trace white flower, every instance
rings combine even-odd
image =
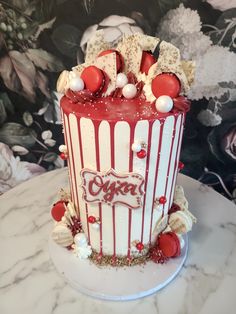
[[[143,33],[143,30],[139,27],[137,26],[135,21],[131,18],[124,16],[114,15],[110,15],[103,20],[98,24],[93,25],[87,28],[83,34],[80,44],[82,50],[83,50],[84,53],[86,50],[87,43],[89,40],[98,29],[104,29],[104,37],[106,41],[115,44],[123,34],[130,35],[137,32]]]
[[[40,166],[36,164],[21,161],[19,157],[14,157],[13,153],[10,149],[6,144],[0,143],[0,194],[5,192],[11,188],[22,182],[42,173],[46,170]]]
[[[230,51],[225,47],[215,45],[210,47],[204,54],[202,57],[196,60],[196,65],[195,78],[192,86],[188,94],[188,98],[197,100],[205,97],[207,100],[211,97],[219,97],[229,90],[226,83],[225,87],[220,86],[219,83],[224,82],[236,82],[236,73],[235,69],[236,65],[236,54]]]
[[[236,8],[236,1],[234,0],[206,0],[209,4],[211,4],[213,8],[223,11],[233,8]]]
[[[201,32],[197,32],[190,34],[191,33],[184,34],[181,36],[176,37],[176,36],[170,39],[171,43],[176,46],[180,50],[181,56],[183,59],[188,60],[196,60],[196,59],[201,57],[205,52],[212,44],[210,37],[205,35]]]
[[[209,127],[207,126],[213,127],[218,125],[221,124],[222,121],[222,117],[219,115],[215,113],[208,109],[204,110],[201,110],[197,117],[197,118],[203,125]]]
[[[181,36],[184,34],[191,34],[196,32],[200,32],[202,24],[199,15],[197,11],[192,10],[189,8],[185,8],[183,4],[179,4],[181,5],[176,9],[170,10],[163,18],[160,23],[158,30],[158,36],[163,39],[167,41],[171,41],[174,37]]]

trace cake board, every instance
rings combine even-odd
[[[188,250],[188,239],[187,235],[184,235],[185,246],[182,250],[180,257],[171,259],[165,264],[157,264],[149,260],[146,264],[129,267],[118,267],[106,266],[108,267],[97,266],[88,259],[82,260],[75,256],[72,251],[69,251],[59,246],[50,238],[49,241],[49,252],[52,260],[57,270],[70,285],[78,291],[90,296],[100,299],[118,301],[124,301],[133,300],[147,296],[156,292],[168,285],[179,273],[186,259]]]

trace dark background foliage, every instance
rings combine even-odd
[[[224,31],[227,27],[226,23],[227,19],[236,18],[236,8],[225,10],[218,10],[205,1],[153,0],[82,0],[10,0],[0,2],[0,78],[0,141],[8,145],[12,150],[15,156],[20,156],[21,161],[35,163],[48,170],[63,166],[63,162],[59,158],[58,146],[63,143],[55,85],[59,72],[65,68],[69,69],[78,62],[83,62],[84,54],[81,45],[81,39],[84,32],[89,26],[98,24],[105,18],[111,15],[118,15],[130,17],[146,34],[155,35],[161,18],[171,9],[177,8],[181,2],[187,7],[197,10],[203,24],[215,26]],[[184,173],[211,185],[225,195],[232,198],[232,193],[236,186],[236,130],[236,101],[225,101],[220,98],[222,123],[214,127],[202,125],[197,118],[198,114],[209,106],[209,100],[203,99],[198,101],[193,101],[191,110],[187,118],[182,150],[181,159],[185,164]],[[227,32],[220,44],[235,52],[236,45],[234,40],[235,24]],[[210,32],[209,34],[214,44],[218,44],[222,33]],[[232,141],[231,146],[231,154],[227,153],[225,141],[227,133]],[[203,32],[209,32],[209,27],[203,27]],[[222,178],[224,186],[218,176]]]

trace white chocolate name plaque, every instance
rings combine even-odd
[[[86,202],[93,203],[98,203],[102,202],[110,205],[121,204],[130,208],[136,209],[142,206],[142,196],[144,193],[142,189],[144,182],[144,178],[140,174],[134,173],[116,173],[114,169],[110,169],[109,171],[105,172],[101,172],[95,171],[88,169],[82,169],[81,173],[83,193],[83,198]]]

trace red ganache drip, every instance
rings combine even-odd
[[[83,95],[87,102],[83,102],[72,100],[68,98],[68,94],[61,99],[61,104],[63,111],[67,114],[74,113],[76,116],[89,118],[100,121],[104,119],[108,121],[130,121],[130,122],[142,120],[154,120],[164,118],[168,116],[179,114],[180,112],[184,111],[186,99],[185,97],[180,97],[183,102],[183,108],[179,109],[173,108],[173,110],[167,113],[158,113],[155,107],[155,103],[151,103],[146,101],[142,98],[128,99],[122,98],[106,97],[96,98],[91,95],[87,97]],[[178,105],[182,102],[178,100]]]

